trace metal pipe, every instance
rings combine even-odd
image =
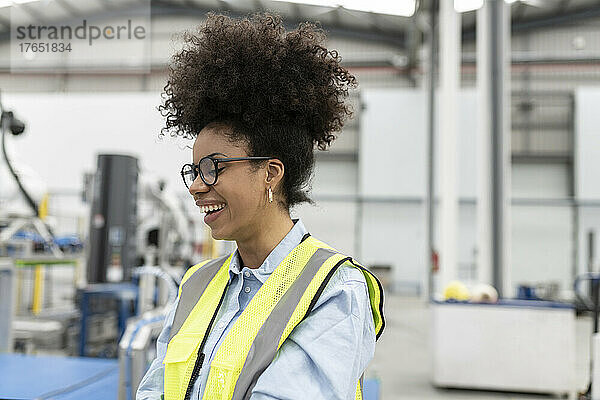
[[[434,151],[435,137],[435,75],[437,39],[436,30],[437,22],[438,0],[432,0],[430,10],[429,49],[429,66],[427,83],[428,87],[428,164],[427,203],[427,231],[426,264],[428,269],[427,274],[428,278],[427,287],[427,295],[430,300],[433,296],[433,272],[434,236],[434,201],[435,167]]]
[[[501,99],[503,87],[502,42],[502,35],[499,25],[499,20],[502,16],[502,10],[497,0],[490,0],[491,9],[490,16],[490,33],[489,37],[491,70],[491,106],[492,154],[492,168],[491,172],[492,184],[492,194],[491,198],[492,206],[492,271],[493,285],[497,289],[499,297],[503,297],[502,278],[502,248],[503,244],[502,225],[503,216],[502,201],[503,194],[502,177],[503,168],[502,161],[502,116],[503,112]]]

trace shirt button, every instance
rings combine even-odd
[[[252,290],[248,287],[245,287],[244,291],[246,292],[244,293],[248,293]]]
[[[223,329],[225,327],[225,323],[221,321],[221,322],[218,323],[218,327],[219,329]]]
[[[249,271],[245,271],[244,273],[245,277],[250,277],[250,272]]]

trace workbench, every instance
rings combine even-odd
[[[44,399],[67,400],[81,399],[92,400],[108,400],[117,399],[117,392],[119,371],[118,360],[91,358],[83,358],[52,356],[37,356],[17,354],[0,354],[0,399]]]

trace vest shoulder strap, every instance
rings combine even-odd
[[[234,254],[230,254],[217,258],[204,261],[189,268],[182,279],[179,289],[179,300],[170,333],[171,340],[179,331],[188,316],[206,289],[208,285],[215,276],[225,261]]]
[[[180,283],[179,290],[179,295],[181,295],[181,291],[184,284],[197,270],[211,261],[211,259],[207,259],[207,260],[202,261],[199,263],[188,268],[188,269],[184,274]]]
[[[341,265],[345,265],[349,267],[354,267],[360,270],[365,278],[367,285],[375,329],[376,337],[377,341],[383,332],[385,325],[385,319],[383,311],[384,295],[383,289],[381,284],[374,274],[351,257],[345,255],[343,260],[332,268],[322,282],[308,307],[302,321],[310,314],[320,296],[332,277]]]
[[[369,270],[350,257],[349,264],[359,269],[363,274],[366,280],[374,323],[375,327],[376,339],[377,341],[382,334],[385,327],[385,319],[383,311],[384,297],[384,293],[382,285],[375,275]]]
[[[203,347],[206,341],[206,335],[214,321],[218,309],[223,299],[229,276],[229,259],[224,260],[212,260],[191,274],[183,285],[179,304],[175,313],[174,322],[170,332],[171,336],[163,362],[165,366],[164,375],[165,400],[176,400],[189,399],[195,381],[200,371],[204,358]],[[191,311],[187,312],[186,307],[193,303]]]

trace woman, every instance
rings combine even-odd
[[[280,17],[261,13],[242,20],[211,14],[197,32],[184,34],[185,47],[174,57],[161,111],[166,118],[166,130],[194,139],[192,164],[186,164],[181,172],[185,184],[216,239],[233,240],[238,246],[234,253],[192,266],[183,278],[178,299],[168,315],[157,343],[157,356],[140,384],[136,399],[206,399],[352,399],[361,397],[360,378],[374,353],[375,341],[383,329],[383,294],[377,279],[353,260],[310,235],[300,219],[290,219],[290,207],[303,202],[313,203],[306,193],[314,164],[313,148],[326,149],[351,113],[344,101],[350,87],[356,86],[355,78],[340,66],[338,54],[323,47],[324,31],[307,22],[295,30],[286,33]]]

